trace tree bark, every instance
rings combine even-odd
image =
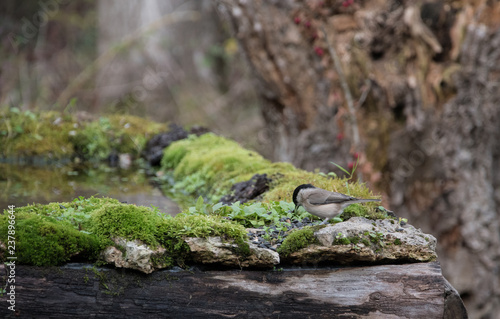
[[[469,25],[460,59],[462,69],[457,80],[457,94],[443,106],[443,110],[434,115],[427,115],[425,129],[412,132],[407,131],[394,138],[390,161],[392,177],[391,184],[392,204],[395,209],[410,218],[415,225],[420,225],[438,238],[437,250],[446,275],[457,289],[465,296],[466,303],[472,305],[474,318],[492,318],[500,312],[499,292],[500,231],[499,216],[499,147],[500,91],[498,87],[498,73],[494,71],[500,60],[500,29],[493,32],[487,30],[484,25]]]
[[[0,312],[3,318],[29,318],[33,317],[68,318],[132,318],[155,317],[182,318],[218,318],[222,317],[243,318],[427,318],[467,318],[467,314],[459,296],[442,276],[438,262],[413,264],[307,270],[259,271],[219,271],[215,270],[175,271],[161,271],[146,275],[124,270],[85,268],[80,265],[47,268],[16,266],[15,301],[15,311],[8,310],[6,299],[9,295],[2,297]]]
[[[500,213],[500,161],[499,90],[500,40],[500,6],[499,2],[377,0],[373,1],[253,1],[219,0],[221,11],[225,13],[254,72],[264,102],[262,110],[270,131],[269,138],[275,150],[275,160],[290,161],[301,168],[331,171],[333,161],[345,167],[359,158],[359,174],[386,195],[384,204],[400,215],[410,218],[411,223],[438,238],[438,251],[445,275],[463,296],[472,317],[493,318],[500,312],[500,226],[498,221]],[[360,142],[356,142],[356,131],[360,136]],[[349,104],[354,105],[354,118]]]

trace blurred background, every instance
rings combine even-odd
[[[255,134],[264,124],[261,118],[256,93],[251,82],[248,65],[244,61],[229,27],[219,18],[212,1],[91,1],[55,1],[3,1],[0,5],[1,21],[0,25],[1,45],[0,103],[3,107],[16,106],[23,110],[68,110],[101,113],[117,112],[141,116],[161,122],[169,121],[186,125],[202,124],[225,135],[256,145]]]
[[[178,1],[174,0],[26,0],[22,1],[4,0],[0,5],[0,109],[68,112],[83,117],[87,114],[131,114],[161,122],[168,122],[186,126],[201,125],[232,139],[274,161],[286,161],[308,170],[343,174],[332,162],[351,170],[357,165],[356,178],[366,183],[384,198],[384,205],[416,226],[438,238],[438,252],[444,275],[461,294],[471,318],[500,318],[500,222],[500,86],[500,5],[497,1],[477,0],[437,1],[374,0],[243,1],[229,0]]]

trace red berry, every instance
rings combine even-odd
[[[338,141],[342,141],[344,138],[344,134],[342,133],[338,133],[337,138]]]
[[[300,24],[301,21],[300,16],[299,18],[298,16],[294,18],[294,23],[296,24]]]
[[[316,54],[317,55],[321,57],[322,55],[323,57],[324,52],[322,48],[318,47],[317,46],[314,50]]]
[[[356,151],[353,155],[354,158],[357,159],[359,158],[359,153],[357,152]]]
[[[307,28],[311,27],[311,22],[310,21],[306,21],[305,24],[305,25]]]
[[[354,3],[354,0],[345,0],[344,2],[343,0],[342,6],[344,7],[348,7]]]

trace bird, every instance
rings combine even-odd
[[[380,199],[359,199],[343,194],[329,191],[316,187],[311,184],[302,184],[295,189],[293,193],[293,201],[295,205],[294,213],[301,205],[309,213],[324,219],[321,224],[326,224],[331,219],[341,214],[346,207],[352,204],[368,202],[381,201]]]

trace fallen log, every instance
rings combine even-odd
[[[143,317],[194,318],[424,318],[467,318],[467,314],[459,295],[443,276],[438,262],[425,263],[312,269],[295,268],[271,271],[203,270],[195,268],[189,271],[178,269],[158,271],[148,275],[127,269],[97,268],[87,264],[70,264],[63,267],[49,267],[17,266],[15,270],[15,311],[8,309],[11,296],[7,285],[7,293],[0,297],[0,318],[139,318]],[[6,269],[3,264],[0,268],[2,275]]]

